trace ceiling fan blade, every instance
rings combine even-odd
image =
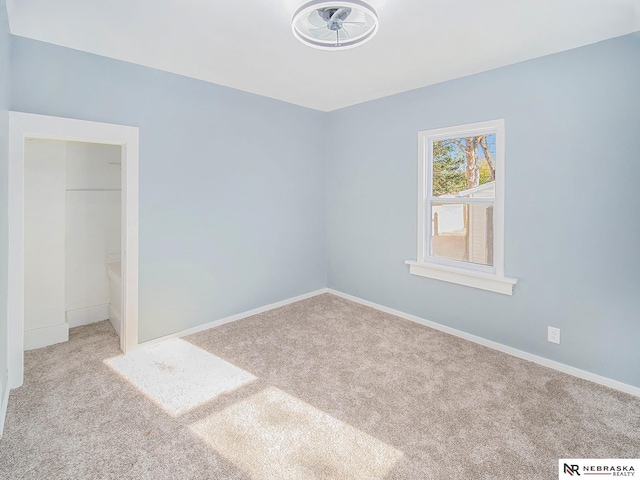
[[[338,8],[331,17],[330,20],[331,21],[335,21],[340,20],[340,15],[342,15],[342,13],[347,11],[347,9],[345,8]]]
[[[307,21],[311,26],[316,27],[320,27],[326,25],[326,21],[322,18],[318,11],[315,10],[309,14],[307,18]]]
[[[341,23],[344,25],[353,25],[364,26],[367,24],[364,22],[351,22],[345,21]]]
[[[324,41],[326,40],[330,41],[335,40],[336,36],[334,32],[326,28],[321,29],[313,31],[309,31],[309,34],[313,36],[313,38]]]

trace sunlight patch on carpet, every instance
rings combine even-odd
[[[190,429],[214,449],[254,479],[276,478],[282,480],[333,478],[359,480],[383,479],[402,456],[402,452],[355,428],[274,387],[269,387],[191,425]]]
[[[212,354],[182,339],[172,339],[135,350],[127,355],[105,360],[107,364],[155,402],[171,415],[178,415],[215,398],[219,395],[231,391],[256,379],[253,375]]]

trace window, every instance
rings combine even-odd
[[[513,286],[518,280],[504,277],[504,120],[491,121],[419,132],[419,163],[418,244],[417,261],[406,261],[410,266],[410,273],[511,295]]]

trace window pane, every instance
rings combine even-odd
[[[496,134],[486,134],[481,136],[462,137],[433,141],[433,160],[432,191],[434,197],[495,198]]]
[[[432,203],[432,219],[431,256],[493,266],[493,240],[494,236],[493,205],[446,204]]]

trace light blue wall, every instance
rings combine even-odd
[[[7,185],[8,163],[8,112],[10,104],[10,63],[11,45],[5,0],[0,0],[0,387],[5,378],[7,367],[7,264],[8,255],[7,234]]]
[[[326,115],[317,111],[156,70],[14,36],[12,54],[12,110],[136,126],[140,127],[140,148],[139,337],[144,341],[326,287],[326,203],[324,131]]]
[[[140,200],[140,335],[142,341],[326,286],[564,363],[640,387],[640,281],[639,165],[637,144],[640,129],[640,35],[633,35],[366,103],[327,114],[142,67],[21,38],[13,38],[11,106],[13,110],[140,126],[141,131]],[[507,150],[506,274],[521,279],[510,297],[409,275],[405,260],[416,257],[417,131],[496,118],[506,118]],[[560,347],[545,341],[548,324],[563,329]]]
[[[640,33],[628,36],[335,111],[329,114],[333,152],[328,157],[328,203],[329,287],[498,342],[640,387],[640,111]],[[417,131],[498,118],[506,119],[506,275],[520,278],[512,297],[410,275],[404,261],[416,258]],[[561,327],[562,343],[558,346],[546,341],[547,325]]]

